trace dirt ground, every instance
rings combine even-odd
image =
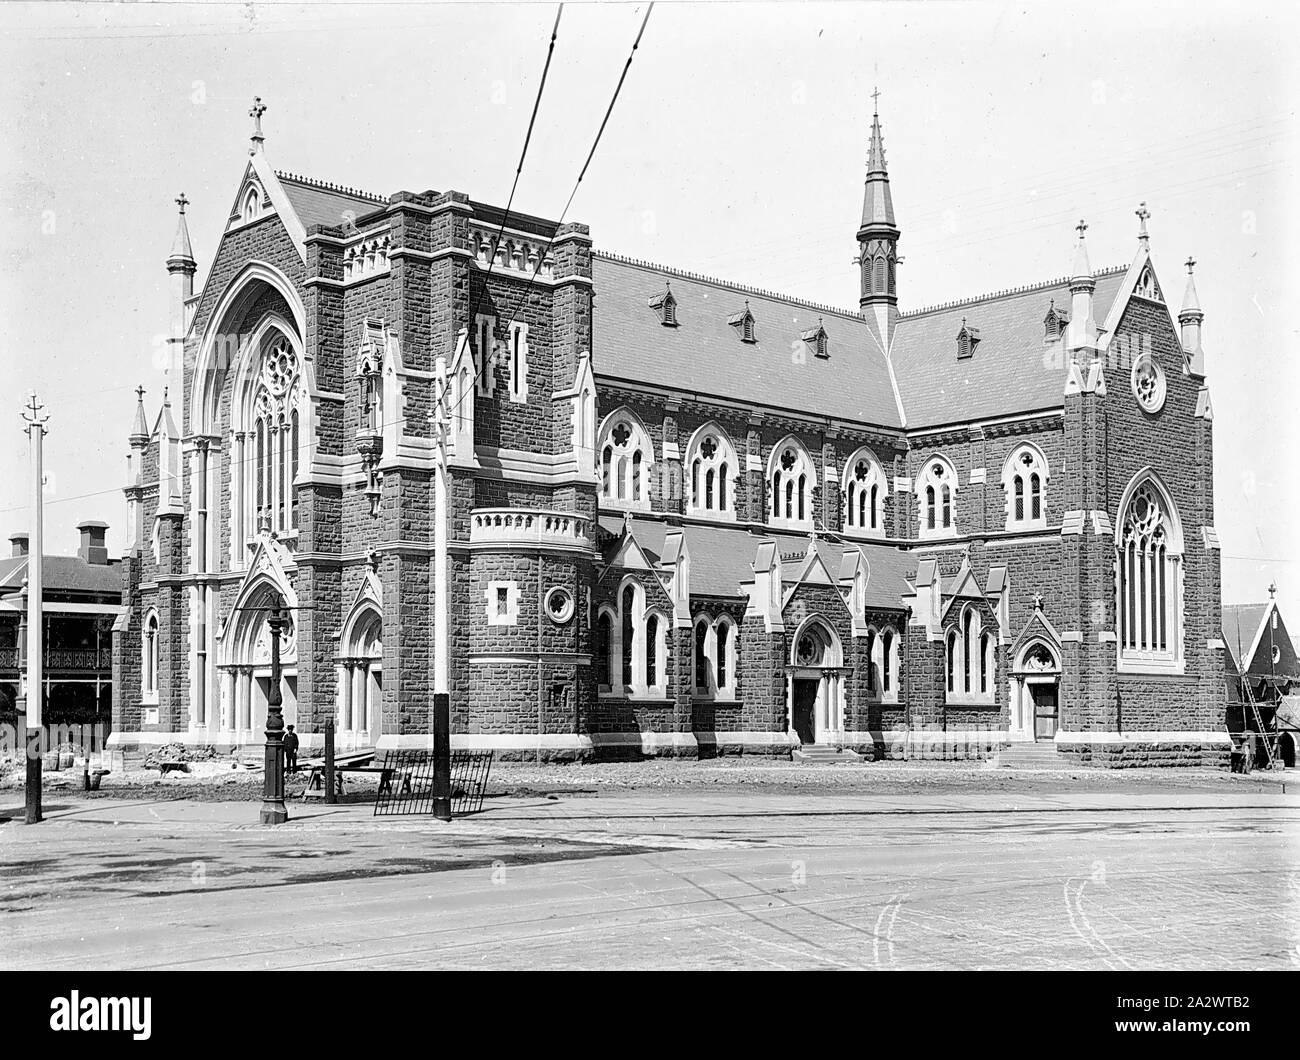
[[[529,797],[550,795],[581,796],[670,789],[728,794],[813,791],[891,795],[973,792],[1054,792],[1097,793],[1184,791],[1284,793],[1288,780],[1300,786],[1296,771],[1257,771],[1248,776],[1198,769],[1092,769],[1014,770],[967,762],[886,762],[813,766],[751,758],[726,758],[711,760],[658,760],[580,764],[493,763],[488,796]],[[160,777],[155,769],[105,775],[99,792],[84,792],[80,769],[45,772],[44,791],[86,799],[129,798],[229,801],[261,799],[263,779],[261,769],[233,768],[228,761],[191,762],[189,772]],[[347,802],[372,799],[378,781],[373,774],[347,777]],[[299,800],[307,781],[306,771],[286,777],[286,797]],[[0,790],[22,789],[22,771],[13,767],[0,777]]]

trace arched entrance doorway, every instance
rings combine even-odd
[[[1282,731],[1278,738],[1278,758],[1284,768],[1295,768],[1296,738],[1294,733],[1290,731]]]
[[[221,638],[226,661],[221,665],[222,679],[220,720],[222,737],[232,743],[259,742],[265,727],[271,687],[270,629],[266,617],[270,606],[278,600],[292,606],[292,601],[275,587],[265,582],[246,594],[233,610],[230,627]],[[284,723],[297,725],[297,672],[296,617],[291,609],[280,639],[280,691]]]
[[[789,663],[787,667],[787,731],[798,738],[801,744],[840,744],[844,738],[844,677],[843,658],[840,640],[828,623],[818,616],[812,616],[801,625],[792,639]]]
[[[382,674],[383,666],[382,619],[375,607],[367,606],[357,612],[345,630],[338,668],[338,724],[342,745],[346,747],[375,746],[382,732]]]
[[[1059,701],[1060,665],[1057,656],[1050,646],[1041,640],[1034,640],[1025,645],[1018,655],[1012,668],[1012,686],[1009,737],[1012,742],[1047,741],[1053,740],[1059,726]]]

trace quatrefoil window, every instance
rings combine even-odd
[[[631,432],[625,424],[619,423],[615,427],[612,433],[612,438],[616,445],[620,447],[625,447],[631,438]]]
[[[707,459],[711,459],[717,451],[717,443],[715,438],[711,436],[705,438],[701,444],[701,453]]]
[[[781,465],[782,469],[788,472],[795,464],[797,460],[797,456],[793,449],[786,449],[781,456]]]

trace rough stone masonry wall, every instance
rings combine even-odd
[[[1125,731],[1164,730],[1219,731],[1224,727],[1225,666],[1222,651],[1206,644],[1221,637],[1220,563],[1218,550],[1206,550],[1201,528],[1214,525],[1210,425],[1194,416],[1200,380],[1184,372],[1181,345],[1163,307],[1134,298],[1121,320],[1115,345],[1137,352],[1149,347],[1161,364],[1168,384],[1164,407],[1154,416],[1140,408],[1130,389],[1130,367],[1116,356],[1114,366],[1107,365],[1108,395],[1104,402],[1107,464],[1105,484],[1106,508],[1116,520],[1121,496],[1135,474],[1147,466],[1154,469],[1170,492],[1181,518],[1184,542],[1184,677],[1164,677],[1118,674],[1118,722]],[[1110,580],[1112,612],[1114,576]]]

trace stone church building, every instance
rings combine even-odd
[[[126,754],[171,741],[235,748],[262,742],[270,675],[265,604],[278,596],[293,608],[281,682],[286,716],[311,750],[333,716],[340,747],[428,745],[440,608],[447,628],[453,745],[550,758],[851,750],[868,757],[980,757],[1008,744],[1037,741],[1076,761],[1113,765],[1226,761],[1219,555],[1214,524],[1211,413],[1191,259],[1179,308],[1153,262],[1143,207],[1131,266],[1095,271],[1080,222],[1068,277],[929,308],[901,310],[900,245],[878,115],[872,121],[862,217],[857,229],[860,306],[839,309],[597,251],[587,226],[510,213],[458,191],[405,191],[382,197],[273,170],[264,154],[260,104],[250,153],[201,287],[183,208],[170,257],[172,385],[148,417],[142,397],[129,438],[129,539],[123,566],[126,615],[115,631],[114,745]],[[435,504],[437,395],[445,394],[446,505]],[[434,560],[438,520],[448,528],[445,577]]]

